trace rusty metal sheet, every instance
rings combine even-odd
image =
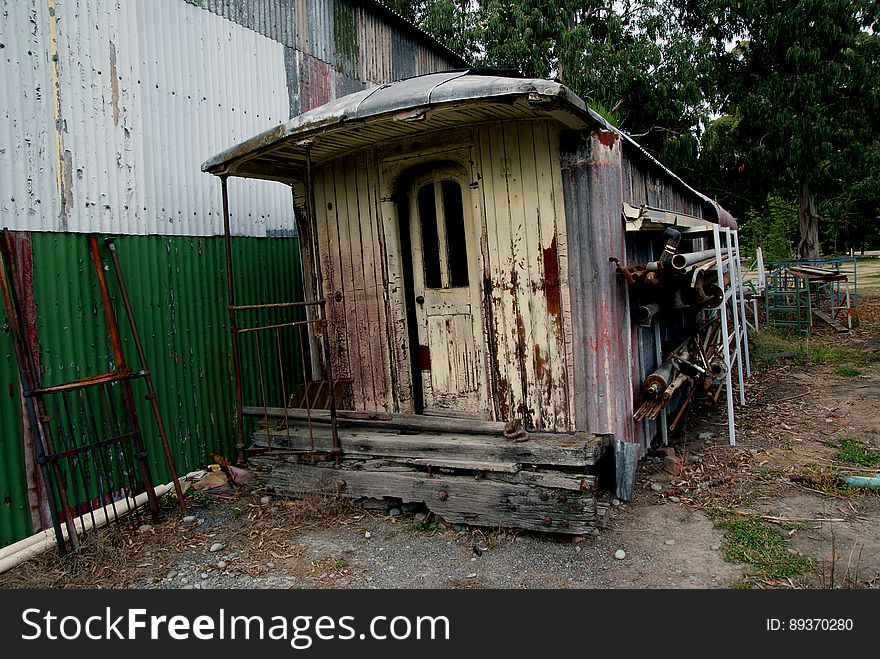
[[[300,104],[304,112],[323,105],[332,100],[334,96],[335,86],[333,79],[334,71],[327,63],[303,53],[301,58],[300,69]]]
[[[576,145],[566,144],[562,156],[563,186],[571,257],[569,271],[572,301],[572,328],[574,348],[575,398],[575,417],[578,430],[614,434],[619,441],[632,442],[635,438],[633,423],[630,322],[627,296],[624,283],[608,262],[609,255],[625,254],[624,230],[621,218],[621,142],[617,133],[598,131]]]

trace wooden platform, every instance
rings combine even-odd
[[[607,511],[596,503],[599,462],[611,438],[584,433],[532,434],[523,442],[503,437],[503,424],[437,417],[386,415],[382,418],[364,418],[361,412],[353,418],[338,418],[338,432],[343,455],[338,468],[333,461],[315,460],[333,447],[328,416],[303,419],[301,413],[268,415],[252,436],[255,450],[250,462],[257,469],[260,488],[278,495],[295,496],[318,492],[356,498],[390,498],[424,505],[431,511],[451,522],[483,526],[501,526],[556,533],[581,534],[603,525]]]

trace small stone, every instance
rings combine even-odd
[[[181,521],[185,524],[191,524],[197,521],[195,516],[190,515],[186,515],[188,516],[183,517]]]
[[[209,578],[209,574],[207,573],[202,573],[201,575],[201,579],[204,580]]]
[[[465,529],[464,525],[460,524],[453,524],[453,530],[457,532],[461,532],[465,530]]]
[[[617,507],[621,505],[621,503],[619,499],[615,498],[611,500],[611,505],[615,507]]]
[[[148,524],[144,524],[139,527],[139,532],[144,533],[149,532],[152,528],[152,526]]]
[[[753,456],[757,456],[759,452],[757,449],[749,449],[749,453]]]
[[[417,513],[414,515],[414,519],[417,523],[422,521],[426,518],[426,514],[422,513]]]
[[[667,539],[664,544],[670,546],[671,546],[675,544],[675,540],[673,539]]]
[[[199,526],[203,525],[205,523],[205,519],[204,518],[200,518],[196,521],[196,525]]]
[[[626,554],[624,550],[620,549],[615,552],[614,557],[614,558],[618,560],[622,560],[626,558]]]
[[[366,531],[364,534],[364,538],[366,539],[370,539],[372,535],[370,531]]]
[[[196,582],[193,586],[194,589],[201,589],[201,584],[197,583]]]
[[[217,542],[213,544],[212,544],[210,548],[209,547],[209,552],[214,553],[224,549],[225,545],[223,543]]]
[[[676,496],[673,495],[668,497],[668,500],[673,503],[678,503],[680,502],[680,498]]]
[[[661,460],[662,459],[658,456],[653,456],[651,459],[651,461],[655,464],[660,464]]]
[[[185,577],[180,580],[181,585],[182,584],[187,584],[189,583],[189,579]]]
[[[655,483],[651,483],[650,487],[652,491],[656,492],[660,492],[663,490],[663,486],[658,483],[653,482]]]
[[[720,545],[714,544],[716,545],[712,545],[711,548],[712,551],[716,551],[720,550]]]
[[[227,565],[226,561],[221,561],[223,560],[219,561],[217,565],[218,569],[224,569],[228,566]]]
[[[187,584],[182,587],[182,589],[192,589],[195,587],[191,584]]]
[[[262,505],[266,505],[270,503],[270,499],[271,500],[269,496],[262,496],[260,500],[260,504]]]
[[[266,567],[270,570],[275,568],[275,563],[273,562],[269,562]]]
[[[396,517],[401,515],[401,510],[397,508],[393,508],[389,511],[389,515],[392,517]]]
[[[475,557],[471,557],[470,561],[472,562],[476,562],[477,560],[477,558]]]
[[[466,578],[475,578],[477,575],[477,573],[469,573]]]
[[[598,528],[593,528],[590,535],[598,537],[600,534],[600,532]]]
[[[703,432],[699,433],[698,438],[701,441],[707,441],[713,438],[713,433],[709,432]]]

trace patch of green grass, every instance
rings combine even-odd
[[[842,366],[836,370],[836,375],[843,377],[857,377],[863,375],[862,371],[852,367],[848,366]]]
[[[391,531],[384,533],[383,540],[386,541],[390,541],[394,539],[397,535],[397,532]]]
[[[840,439],[838,450],[836,457],[838,460],[869,467],[880,466],[880,449],[874,449],[868,445],[853,439],[844,437]]]
[[[435,516],[430,515],[419,521],[415,521],[408,526],[408,530],[418,533],[434,534],[442,529],[442,527]]]
[[[718,525],[725,529],[725,559],[734,563],[745,563],[750,565],[758,575],[770,579],[779,579],[810,571],[814,566],[814,562],[811,558],[790,552],[788,548],[788,540],[780,529],[761,520],[748,518],[735,518],[722,522]]]
[[[198,506],[206,506],[212,503],[213,499],[210,494],[203,490],[194,490],[191,488],[184,494],[185,498],[189,496],[190,502],[188,503]]]
[[[344,559],[337,559],[332,563],[331,567],[336,570],[340,570],[349,566],[348,562]]]
[[[864,356],[860,352],[844,347],[829,348],[818,344],[805,337],[801,337],[791,333],[769,329],[765,329],[753,335],[750,356],[753,364],[758,368],[766,368],[783,363],[792,363],[798,365],[831,364],[839,364],[856,359],[863,360]]]

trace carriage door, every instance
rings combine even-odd
[[[481,323],[476,248],[470,210],[463,201],[469,189],[450,173],[441,171],[417,178],[410,193],[410,223],[415,303],[415,317],[419,341],[419,363],[426,414],[451,414],[487,418],[482,371]]]

